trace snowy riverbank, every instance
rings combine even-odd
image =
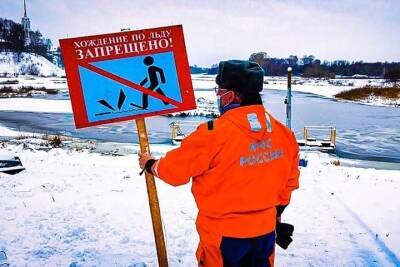
[[[47,59],[37,54],[24,52],[19,53],[9,52],[0,52],[0,74],[3,76],[13,76],[17,75],[33,73],[39,76],[65,76],[65,71],[61,69],[55,65]]]
[[[126,156],[113,156],[108,153],[90,153],[97,147],[104,151],[106,146],[113,148],[112,144],[91,142],[88,146],[70,144],[67,148],[40,149],[41,143],[29,138],[0,142],[2,152],[18,154],[27,170],[13,176],[0,173],[0,250],[6,251],[11,266],[67,266],[74,263],[78,266],[156,266],[156,257],[144,178],[138,175],[139,169],[135,153],[138,149],[137,145],[128,145]],[[400,190],[400,171],[335,166],[331,163],[332,157],[316,152],[305,155],[309,161],[309,166],[301,169],[301,188],[294,193],[291,206],[285,212],[283,220],[295,224],[294,242],[287,251],[277,250],[276,266],[398,266],[400,251],[400,231],[398,227],[400,204],[398,197]],[[190,191],[190,185],[175,188],[157,180],[158,190],[165,229],[170,266],[195,266],[194,254],[198,239],[194,225],[197,210]],[[152,145],[151,149],[158,157],[173,147],[168,145]],[[2,128],[0,135],[19,136],[16,132]]]
[[[330,80],[326,79],[311,78],[293,77],[292,82],[292,91],[297,92],[309,93],[329,98],[335,98],[335,95],[341,92],[366,86],[375,86],[379,87],[392,85],[389,83],[385,83],[385,80],[381,79],[357,79],[339,78]],[[280,90],[287,91],[287,77],[274,77],[266,76],[264,79],[264,94],[269,90]],[[193,84],[196,89],[201,90],[205,90],[216,87],[214,75],[203,75],[199,74],[197,75],[192,75]],[[385,99],[372,95],[366,99],[353,102],[375,106],[397,107],[400,106],[400,99],[392,100]],[[344,100],[338,99],[338,101],[346,101]],[[213,99],[216,97],[212,96],[210,97]]]
[[[380,85],[383,81],[378,79],[364,80],[359,79],[349,81],[348,79],[337,80],[335,85],[326,80],[312,79],[306,79],[295,77],[294,79],[295,83],[292,88],[294,92],[301,92],[310,93],[334,99],[334,95],[342,91],[357,87],[365,86],[367,84]],[[0,111],[15,111],[36,112],[59,113],[72,113],[70,100],[55,100],[27,98],[4,98],[0,100]],[[195,111],[185,112],[190,115],[207,114],[213,114],[217,113],[216,104],[216,97],[213,88],[216,86],[215,81],[215,76],[209,75],[192,75],[194,89],[196,87],[195,94],[199,108]],[[17,84],[6,85],[17,89],[20,86],[30,86],[35,88],[42,87],[61,90],[66,93],[67,87],[65,78],[62,78],[23,77],[11,79],[17,81]],[[267,90],[287,90],[286,77],[266,77],[263,92],[267,94]],[[391,102],[383,101],[378,98],[371,97],[367,100],[360,103],[379,106],[393,106]],[[0,78],[0,82],[10,81],[10,79]]]

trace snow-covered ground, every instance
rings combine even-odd
[[[340,78],[331,80],[315,78],[304,78],[296,76],[292,78],[292,90],[300,92],[311,93],[327,97],[332,97],[339,92],[367,85],[380,86],[384,84],[384,79],[349,79],[345,78],[341,79]],[[192,75],[193,87],[197,89],[211,89],[217,86],[215,82],[215,75],[194,74],[196,75]],[[287,77],[264,76],[264,90],[266,89],[287,90]]]
[[[374,95],[370,95],[368,98],[357,101],[347,101],[349,102],[353,102],[360,103],[373,106],[393,107],[400,107],[400,98],[396,99],[390,99],[384,98]],[[344,101],[346,100],[342,100],[340,101]]]
[[[71,100],[50,100],[46,99],[24,98],[2,98],[0,101],[0,111],[10,111],[33,112],[37,112],[58,113],[72,113]]]
[[[292,90],[300,92],[310,93],[326,97],[333,98],[335,94],[344,91],[355,88],[362,87],[366,85],[383,85],[383,79],[339,79],[329,80],[323,79],[309,78],[293,77],[292,82]],[[284,77],[265,77],[264,81],[269,83],[264,85],[264,88],[269,89],[274,89],[287,90],[287,79]]]
[[[65,76],[65,72],[61,69],[45,58],[41,56],[36,54],[23,52],[19,54],[11,52],[0,52],[0,75],[14,76],[20,74],[26,74],[35,73],[35,75],[44,76]]]
[[[70,266],[126,266],[157,266],[157,262],[144,178],[138,175],[137,157],[133,152],[138,150],[137,145],[130,145],[131,153],[124,156],[114,156],[92,153],[87,150],[54,148],[48,151],[40,150],[31,138],[0,143],[2,152],[16,153],[21,159],[27,170],[13,176],[0,173],[0,249],[6,252],[11,266]],[[314,152],[306,155],[310,164],[301,170],[301,188],[293,194],[291,206],[284,212],[284,220],[295,225],[294,241],[286,252],[277,248],[276,266],[399,266],[400,244],[400,230],[398,226],[400,205],[400,171],[379,170],[336,166],[331,164],[332,158],[324,154]],[[194,224],[197,210],[188,185],[176,188],[157,180],[157,185],[166,237],[170,266],[196,266],[194,254],[198,240]],[[173,147],[167,145],[152,145],[151,149],[157,157]],[[0,135],[11,134],[2,127]]]

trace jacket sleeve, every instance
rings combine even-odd
[[[213,131],[208,130],[205,124],[201,124],[197,130],[182,140],[180,147],[167,152],[167,154],[158,161],[157,171],[158,177],[167,183],[176,186],[185,184],[189,182],[191,177],[197,176],[209,169],[209,166],[213,156],[212,149],[213,151]]]
[[[299,166],[299,148],[295,137],[293,133],[292,134],[292,139],[291,141],[293,154],[291,156],[291,161],[290,172],[286,185],[284,189],[279,196],[280,205],[288,205],[290,201],[292,191],[298,188],[299,186],[299,176],[300,174],[298,164]]]

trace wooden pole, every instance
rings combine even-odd
[[[168,267],[167,255],[164,237],[161,219],[160,209],[154,177],[151,173],[145,172],[146,183],[147,187],[149,202],[155,240],[157,252],[159,267]],[[136,119],[136,123],[141,152],[143,153],[146,152],[150,153],[150,150],[147,133],[146,126],[144,118]]]

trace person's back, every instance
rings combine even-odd
[[[262,105],[251,105],[230,110],[213,122],[213,129],[209,130],[206,124],[202,126],[195,138],[206,143],[210,151],[196,155],[196,165],[200,161],[207,162],[206,170],[192,179],[192,191],[199,209],[198,227],[209,228],[225,236],[246,237],[252,237],[272,231],[275,227],[275,206],[288,202],[288,190],[292,189],[287,187],[289,181],[292,187],[297,187],[297,171],[298,153],[295,139],[290,131],[271,116],[266,113]],[[259,122],[260,128],[256,130],[252,130],[247,117],[250,115]],[[169,157],[182,157],[181,153],[170,153]],[[238,225],[246,225],[246,227],[235,227]],[[192,168],[189,164],[183,168]]]
[[[221,63],[217,83],[219,87],[218,94],[220,98],[221,117],[213,121],[200,125],[197,130],[183,140],[180,147],[169,152],[162,158],[147,168],[167,183],[177,185],[188,183],[192,177],[192,189],[199,211],[196,224],[200,237],[200,241],[196,256],[201,266],[269,266],[273,264],[276,216],[276,206],[285,206],[289,203],[291,191],[298,187],[298,147],[293,133],[264,110],[259,93],[262,89],[262,73],[260,78],[259,66],[240,61]],[[235,71],[239,67],[238,73],[245,77],[243,82],[231,82],[238,78]],[[233,91],[233,87],[242,90]],[[246,68],[250,69],[249,76]]]

